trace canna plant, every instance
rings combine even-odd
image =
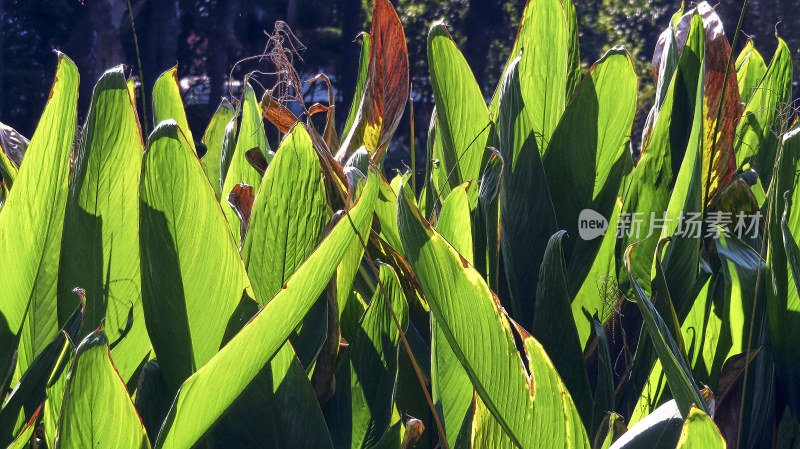
[[[201,138],[208,151],[200,156],[183,108],[175,66],[158,78],[152,93],[154,131],[144,137],[136,105],[144,99],[121,66],[108,70],[96,84],[85,123],[76,129],[78,71],[68,56],[59,53],[56,77],[44,112],[20,165],[0,150],[0,256],[4,261],[0,285],[0,446],[64,448],[175,448],[208,447],[453,448],[794,447],[800,410],[797,322],[800,258],[796,188],[800,140],[791,112],[792,63],[782,39],[769,65],[750,41],[735,59],[718,15],[706,2],[680,9],[665,27],[652,60],[657,99],[644,124],[642,143],[631,142],[639,81],[625,47],[613,47],[585,72],[580,67],[577,20],[572,0],[542,0],[526,5],[515,43],[492,97],[487,100],[444,22],[433,23],[428,36],[428,63],[436,107],[428,129],[426,169],[420,192],[414,190],[416,172],[389,178],[382,167],[409,95],[409,64],[402,24],[388,0],[375,0],[371,33],[363,35],[356,95],[343,129],[336,129],[332,87],[324,74],[311,79],[329,83],[329,105],[287,104],[268,90],[260,98],[246,76],[241,99],[223,99]],[[271,147],[264,126],[276,126],[282,138]],[[310,117],[324,111],[324,129],[318,131]],[[634,232],[645,218],[650,226],[645,235]],[[299,80],[283,80],[300,93]]]

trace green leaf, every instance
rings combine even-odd
[[[245,80],[244,97],[239,134],[227,170],[223,161],[222,170],[224,180],[219,200],[223,211],[227,219],[236,244],[240,245],[240,220],[228,202],[228,197],[236,184],[243,183],[253,187],[254,191],[258,193],[262,175],[246,160],[246,152],[254,148],[260,149],[265,155],[268,162],[272,157],[268,152],[270,148],[265,135],[260,106],[253,89],[247,80]],[[227,155],[223,153],[223,159],[227,159]]]
[[[42,419],[44,430],[44,436],[47,443],[47,447],[55,447],[55,440],[57,436],[58,421],[61,414],[66,381],[70,368],[74,361],[76,350],[70,341],[68,345],[65,345],[58,361],[55,369],[51,375],[46,388],[46,398],[43,411]]]
[[[490,121],[489,112],[479,87],[464,57],[459,50],[443,23],[437,22],[430,29],[427,42],[428,63],[438,119],[438,130],[442,136],[442,161],[448,181],[451,186],[459,185],[466,181],[477,179],[480,175],[481,163],[487,155],[484,149],[487,140]]]
[[[360,239],[366,239],[365,235],[357,236],[355,230],[360,229],[371,220],[378,189],[377,174],[372,168],[365,187],[357,203],[338,223],[309,258],[295,273],[286,284],[252,319],[247,325],[204,366],[184,382],[176,397],[166,421],[159,434],[157,448],[180,448],[191,447],[205,434],[242,393],[248,385],[280,349],[314,303],[329,281],[351,243]],[[236,366],[237,370],[231,370],[230,366]]]
[[[624,275],[623,259],[622,255],[630,244],[639,241],[636,253],[631,256],[631,269],[645,292],[650,293],[650,283],[655,249],[660,238],[656,231],[648,236],[650,216],[661,218],[667,209],[672,194],[671,189],[677,178],[692,132],[693,119],[696,111],[698,85],[702,74],[701,69],[703,58],[704,32],[700,16],[695,14],[692,19],[690,31],[676,71],[652,131],[648,136],[637,164],[629,179],[629,183],[622,195],[623,199],[622,213],[628,218],[626,223],[618,223],[618,230],[622,236],[617,241],[617,275],[624,294],[629,297],[635,297],[635,291]]]
[[[609,218],[609,224],[588,274],[585,278],[583,283],[573,299],[571,304],[573,317],[580,317],[584,309],[593,314],[599,314],[601,322],[610,316],[612,308],[617,307],[617,291],[615,247],[617,240],[617,226],[623,201],[619,198],[615,202],[615,207]],[[575,322],[582,349],[585,349],[592,331],[591,321],[576,318]]]
[[[460,443],[459,437],[466,426],[467,437],[472,426],[472,420],[469,411],[473,404],[474,391],[468,375],[450,346],[441,328],[436,322],[436,318],[431,316],[431,380],[432,398],[436,406],[445,430],[446,438],[451,448]],[[436,229],[469,263],[473,263],[473,246],[467,190],[470,184],[466,183],[453,190],[443,202]],[[484,405],[482,409],[489,416],[488,420],[494,421]],[[495,422],[492,425],[500,429],[499,434],[504,433]]]
[[[573,0],[563,0],[562,3],[565,13],[569,37],[569,50],[567,76],[566,94],[565,99],[568,104],[582,79],[581,72],[580,52],[578,40],[578,26],[577,15]]]
[[[214,193],[187,141],[176,123],[170,120],[161,123],[151,135],[144,159],[140,186],[141,200],[141,222],[142,292],[147,328],[166,382],[174,392],[187,378],[216,354],[222,344],[227,322],[243,295],[253,296],[243,264]]]
[[[569,237],[564,244],[571,298],[579,290],[603,241],[598,238],[586,239],[579,235],[579,221],[583,210],[590,209],[605,217],[611,217],[624,172],[625,156],[628,150],[631,129],[636,109],[638,81],[630,56],[623,47],[615,47],[607,52],[589,71],[565,111],[542,157],[542,163],[545,172],[559,229],[565,229]]]
[[[108,342],[104,332],[100,329],[86,337],[78,347],[75,359],[66,382],[61,417],[58,428],[58,438],[55,444],[55,449],[84,448],[150,448],[145,429],[136,411],[123,382],[116,371],[110,357]]]
[[[769,185],[773,175],[772,171],[778,145],[777,135],[788,129],[789,113],[787,108],[791,98],[793,70],[790,50],[782,39],[778,38],[778,46],[771,62],[758,87],[745,108],[742,119],[736,130],[735,146],[736,150],[736,164],[741,169],[747,162],[758,173],[764,186]]]
[[[262,180],[262,188],[253,205],[249,228],[241,250],[243,260],[248,273],[258,302],[263,306],[275,295],[315,249],[322,237],[322,230],[327,220],[327,209],[325,189],[318,157],[309,135],[302,125],[296,125],[284,139],[279,147]]]
[[[761,81],[767,69],[766,64],[762,56],[755,47],[752,40],[749,38],[747,43],[740,53],[736,60],[735,65],[737,72],[737,79],[741,101],[747,104],[756,92]]]
[[[790,241],[787,237],[800,235],[800,214],[796,205],[800,203],[800,188],[798,188],[798,168],[800,168],[800,131],[792,131],[784,136],[776,173],[770,191],[772,206],[769,217],[766,281],[767,306],[770,330],[770,338],[774,353],[777,375],[783,390],[790,397],[798,397],[800,393],[800,348],[796,343],[800,337],[800,289],[796,288],[798,279],[791,270],[791,258],[794,252]],[[797,400],[788,402],[794,416],[800,416],[800,404]],[[784,195],[791,190],[790,196]]]
[[[335,447],[366,448],[376,445],[390,427],[394,404],[395,386],[397,377],[399,333],[392,317],[393,312],[404,330],[408,325],[408,308],[400,282],[393,268],[381,263],[379,274],[381,284],[366,311],[357,333],[339,361],[336,373],[336,391],[324,407]],[[384,288],[391,304],[391,311],[383,294]]]
[[[220,196],[222,186],[221,175],[221,163],[226,131],[227,126],[236,115],[236,112],[227,99],[223,99],[213,116],[204,134],[202,141],[206,146],[206,152],[201,160],[201,164],[206,175],[214,190],[217,197]]]
[[[701,449],[722,448],[726,448],[726,442],[711,417],[696,407],[692,407],[684,423],[676,449]]]
[[[692,404],[696,405],[703,410],[707,410],[707,405],[701,394],[683,355],[666,324],[657,311],[635,278],[631,268],[631,254],[637,244],[633,244],[626,250],[625,262],[631,282],[638,297],[636,303],[644,319],[644,326],[653,343],[657,355],[664,367],[667,381],[679,407],[682,416],[687,415]]]
[[[359,60],[357,82],[350,110],[341,135],[346,136],[348,135],[357,115],[363,92],[369,63],[370,47],[370,35],[365,32],[360,34],[361,39],[361,50]]]
[[[577,50],[573,46],[577,40],[573,33],[572,11],[566,11],[560,0],[545,0],[543,1],[528,1],[523,14],[517,36],[504,74],[508,71],[511,61],[522,53],[519,65],[520,81],[524,104],[529,110],[539,151],[543,154],[563,114],[568,98],[570,83],[575,81],[575,56],[570,53]],[[499,101],[497,93],[491,104],[498,105]],[[565,8],[569,9],[573,6],[568,4]]]
[[[547,238],[558,230],[558,226],[546,175],[539,153],[531,109],[523,101],[519,57],[509,65],[499,91],[499,111],[497,121],[501,155],[504,163],[503,181],[501,185],[499,198],[500,230],[500,243],[508,285],[512,314],[515,319],[529,326],[532,320],[537,281],[537,273],[545,251]]]
[[[31,440],[34,435],[37,420],[41,411],[41,408],[36,411],[34,415],[27,423],[7,449],[23,449],[28,448],[32,444]]]
[[[0,305],[0,360],[9,360],[16,348],[18,352],[16,379],[24,372],[38,354],[58,332],[56,299],[57,293],[57,269],[60,256],[64,216],[68,187],[69,155],[72,149],[76,126],[76,110],[79,76],[74,63],[63,54],[58,54],[59,62],[55,80],[43,114],[26,152],[25,163],[21,168],[0,213],[0,256],[6,266],[13,266],[14,270],[5,270],[0,278],[0,291],[4,295]],[[19,348],[11,347],[17,334],[20,339]]]
[[[153,89],[153,107],[154,125],[156,126],[165,120],[171,119],[175,121],[184,133],[190,147],[195,155],[197,154],[193,137],[187,120],[181,95],[177,72],[177,65],[160,75],[154,84]]]
[[[270,447],[291,448],[303,449],[308,448],[334,448],[319,404],[303,367],[292,349],[288,341],[276,354],[269,363],[247,387],[231,408],[226,412],[214,431],[214,443],[216,447],[259,447],[268,443]]]
[[[398,203],[398,217],[403,244],[411,264],[434,314],[448,342],[466,370],[478,394],[492,414],[515,444],[522,448],[545,447],[589,447],[589,443],[571,398],[540,344],[526,333],[522,334],[531,374],[527,372],[516,349],[510,321],[502,312],[482,277],[452,246],[421,217],[405,189]],[[525,332],[522,328],[517,327],[519,333]]]
[[[568,292],[564,258],[562,250],[562,240],[566,231],[557,231],[549,240],[539,272],[532,330],[532,334],[542,345],[549,355],[555,367],[574,400],[583,422],[592,423],[592,400],[589,382],[584,365],[582,352],[575,321],[572,314],[570,297]]]
[[[58,287],[60,297],[58,307],[59,322],[63,325],[78,306],[78,297],[71,292],[77,287],[85,289],[84,336],[100,326],[103,318],[107,336],[115,344],[112,354],[116,368],[125,382],[129,381],[151,348],[145,325],[141,299],[141,280],[139,254],[139,209],[138,186],[142,163],[143,144],[135,107],[129,93],[122,65],[106,72],[95,86],[88,116],[83,129],[66,207]]]

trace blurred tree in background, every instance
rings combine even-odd
[[[225,83],[230,73],[236,81],[255,69],[266,73],[274,70],[264,58],[245,58],[261,55],[276,21],[285,21],[305,48],[298,46],[297,70],[305,80],[322,71],[331,77],[337,94],[338,121],[346,118],[354,91],[359,52],[358,33],[370,30],[371,0],[130,0],[139,47],[143,79],[147,94],[158,75],[177,63],[184,87],[200,88],[204,96],[186,96],[187,111],[194,134],[199,136],[221,97],[229,93]],[[133,76],[140,76],[127,0],[0,0],[0,120],[31,136],[45,102],[54,67],[53,49],[63,51],[75,60],[81,72],[80,111],[85,115],[94,82],[105,69],[124,62]],[[428,28],[436,20],[444,19],[470,64],[487,99],[493,93],[514,40],[525,0],[393,0],[404,26],[408,43],[415,111],[417,150],[424,153],[424,137],[433,103],[428,77],[426,41]],[[633,56],[640,79],[640,122],[652,103],[653,92],[650,60],[658,36],[680,4],[677,0],[574,0],[579,22],[581,59],[585,70],[613,45],[625,45]],[[751,0],[742,30],[754,39],[757,47],[769,61],[776,45],[775,28],[795,52],[800,51],[800,15],[793,13],[794,0]],[[407,113],[393,144],[388,168],[400,168],[410,145]],[[722,0],[717,7],[731,38],[737,23],[742,0]],[[325,90],[322,84],[308,87],[306,97],[320,102]],[[263,74],[255,78],[266,89],[275,81]],[[634,138],[639,135],[640,123],[634,126]],[[740,36],[739,48],[746,42],[746,36]]]

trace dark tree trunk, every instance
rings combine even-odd
[[[79,13],[77,31],[68,46],[80,73],[81,79],[79,90],[79,111],[80,117],[84,117],[88,110],[94,86],[101,75],[107,70],[117,65],[126,63],[122,42],[123,24],[127,23],[125,19],[127,15],[127,5],[125,0],[96,0],[84,4]]]
[[[337,129],[343,126],[348,114],[355,92],[358,73],[358,65],[360,50],[360,45],[353,41],[362,30],[363,14],[361,2],[350,0],[340,0],[339,5],[342,21],[341,29],[340,56],[336,70],[338,77],[338,90],[341,94],[336,109]]]
[[[234,20],[239,7],[239,0],[217,0],[215,7],[215,16],[217,20],[212,21],[212,27],[210,39],[211,49],[208,60],[208,73],[210,85],[209,105],[210,115],[214,112],[221,98],[228,95],[225,84],[233,62],[232,58],[238,54],[239,46],[234,37]]]
[[[180,34],[179,5],[178,0],[156,0],[148,2],[145,12],[145,20],[139,22],[147,24],[139,36],[144,78],[143,83],[148,101],[152,104],[152,87],[160,74],[174,66],[177,62],[178,38]],[[149,104],[147,110],[152,111]]]

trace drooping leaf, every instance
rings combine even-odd
[[[359,238],[355,232],[371,219],[378,188],[375,171],[371,170],[364,190],[353,208],[339,222],[284,287],[215,356],[182,385],[159,435],[157,448],[182,448],[194,445],[243,392],[247,386],[283,345],[324,289],[351,243]],[[238,369],[230,370],[235,365]]]
[[[16,379],[24,372],[38,354],[52,339],[58,331],[56,302],[58,267],[68,186],[69,157],[75,135],[78,82],[79,76],[74,63],[63,54],[59,54],[56,76],[46,107],[26,152],[25,162],[21,168],[0,213],[0,256],[11,270],[4,270],[0,280],[0,291],[4,297],[0,304],[0,360],[3,365],[11,358],[15,349],[18,353]],[[18,348],[13,347],[17,334],[20,342]]]
[[[182,131],[174,121],[164,121],[151,134],[144,160],[140,186],[142,217],[140,239],[142,263],[142,293],[147,329],[166,382],[174,392],[187,378],[210,359],[220,348],[228,321],[242,296],[253,296],[242,261],[216,198],[198,160],[192,154]]]
[[[189,127],[181,95],[177,72],[178,68],[177,65],[160,75],[154,84],[153,89],[153,124],[157,126],[160,123],[165,120],[171,119],[175,121],[183,132],[189,145],[193,152],[197,155],[194,139]]]
[[[376,161],[382,161],[386,151],[388,143],[395,131],[403,114],[409,91],[409,68],[408,53],[403,26],[392,5],[388,0],[374,0],[369,43],[369,63],[357,113],[337,155],[340,163],[346,161],[353,152],[363,145]]]
[[[239,232],[240,221],[227,201],[228,196],[236,184],[243,183],[252,186],[258,193],[261,180],[259,173],[251,166],[246,157],[246,152],[254,148],[260,149],[268,160],[272,159],[268,152],[270,148],[266,138],[259,103],[251,86],[246,79],[244,89],[244,98],[241,117],[241,124],[236,144],[227,169],[223,162],[222,169],[224,180],[220,198],[221,207],[227,219],[237,245],[241,244]],[[227,155],[223,155],[224,160]]]
[[[201,164],[206,175],[214,190],[215,194],[219,197],[221,193],[222,184],[221,179],[221,164],[225,131],[228,124],[235,116],[236,112],[233,107],[227,99],[223,99],[213,116],[204,134],[202,141],[206,146],[206,152],[201,160]]]
[[[282,133],[286,135],[298,121],[298,118],[285,106],[275,99],[269,91],[264,93],[260,105],[262,115]]]
[[[144,149],[135,106],[130,97],[122,65],[103,74],[95,87],[88,116],[83,129],[66,208],[59,274],[59,322],[63,325],[78,306],[78,297],[71,292],[78,286],[85,291],[84,336],[98,328],[103,320],[107,336],[115,345],[111,355],[123,381],[128,382],[150,349],[142,308],[139,251],[139,210],[138,185]]]
[[[490,123],[489,112],[479,87],[464,57],[459,50],[443,23],[437,22],[430,29],[427,42],[428,61],[436,108],[438,124],[437,135],[440,131],[442,138],[442,161],[446,182],[453,187],[467,181],[476,179],[480,176],[481,163],[486,153],[484,147],[488,137],[488,128]]]
[[[398,216],[403,245],[433,312],[448,342],[466,370],[478,395],[514,443],[523,448],[538,447],[588,447],[589,443],[571,398],[540,344],[526,333],[522,337],[529,362],[530,375],[526,372],[515,346],[510,321],[500,309],[481,275],[422,218],[405,189],[398,201]]]
[[[116,449],[131,448],[141,449],[150,448],[145,429],[138,415],[122,380],[117,373],[111,360],[107,337],[101,329],[85,337],[79,346],[65,386],[61,417],[58,427],[58,437],[55,444],[55,449],[84,448],[112,448]],[[103,413],[96,413],[100,407]]]

